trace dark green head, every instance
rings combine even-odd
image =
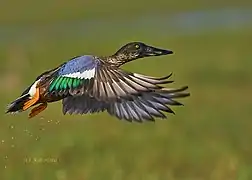
[[[119,57],[117,58],[126,61],[123,63],[137,59],[145,57],[154,56],[158,56],[170,54],[174,53],[170,50],[161,49],[147,45],[141,42],[132,42],[127,44],[122,47],[116,52],[114,56]]]

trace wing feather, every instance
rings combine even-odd
[[[88,94],[92,97],[94,97],[99,100],[107,101],[107,102],[122,98],[129,98],[133,95],[141,94],[143,92],[149,92],[163,88],[159,85],[173,82],[167,80],[170,76],[163,77],[159,78],[141,75],[125,71],[117,67],[113,66],[109,66],[104,63],[100,63],[95,73],[94,82],[90,88],[90,92]],[[75,95],[83,95],[83,93]]]
[[[123,119],[132,122],[132,121],[141,122],[146,120],[150,121],[154,121],[154,118],[164,118],[168,117],[163,112],[170,113],[175,113],[169,106],[177,106],[183,104],[173,99],[175,98],[189,96],[189,93],[183,92],[188,88],[182,87],[183,88],[169,90],[165,89],[159,89],[155,91],[149,92],[143,92],[137,95],[130,95],[130,98],[118,98],[117,100],[108,102],[96,99],[95,97],[91,97],[87,95],[77,96],[71,96],[63,99],[63,111],[65,115],[66,113],[73,114],[71,113],[81,114],[92,113],[106,110],[109,114],[118,118],[119,119]]]

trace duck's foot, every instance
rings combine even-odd
[[[23,110],[25,111],[26,110],[36,103],[39,99],[40,93],[39,92],[39,88],[36,88],[36,92],[35,95],[32,97],[33,98],[24,103]]]
[[[42,103],[44,104],[41,104],[38,106],[32,109],[29,115],[29,118],[31,118],[37,115],[41,112],[45,110],[47,107],[47,103]]]

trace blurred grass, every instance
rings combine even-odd
[[[70,179],[104,179],[157,180],[161,179],[178,180],[252,180],[252,146],[250,141],[252,137],[251,126],[251,117],[252,99],[250,94],[252,90],[251,57],[251,49],[252,28],[230,31],[222,30],[201,34],[173,36],[168,33],[164,34],[155,33],[157,28],[145,29],[130,27],[126,30],[117,30],[117,24],[115,20],[115,27],[106,28],[105,33],[102,26],[87,34],[73,36],[78,30],[70,28],[69,35],[58,29],[54,30],[32,30],[29,39],[22,39],[22,33],[14,31],[15,38],[9,36],[5,44],[1,44],[0,53],[0,82],[2,82],[0,93],[1,98],[0,107],[4,110],[6,105],[20,94],[22,90],[32,82],[37,75],[46,70],[52,68],[75,55],[86,54],[106,55],[112,53],[123,44],[133,40],[139,40],[160,47],[166,47],[175,51],[174,55],[168,57],[148,58],[133,62],[123,67],[128,70],[156,76],[160,76],[173,72],[173,78],[176,82],[173,86],[190,85],[191,98],[183,99],[185,107],[175,108],[176,116],[170,115],[168,121],[159,120],[155,123],[133,124],[118,120],[105,113],[92,115],[78,116],[63,116],[61,112],[61,102],[52,104],[49,108],[38,117],[32,120],[27,120],[27,112],[13,116],[2,114],[0,124],[0,138],[6,141],[0,145],[2,160],[0,164],[0,179],[37,179],[57,179],[61,180]],[[92,2],[72,1],[48,1],[38,2],[28,1],[2,2],[0,9],[0,27],[12,25],[16,27],[37,26],[46,23],[51,23],[98,19],[110,21],[109,19],[130,21],[135,17],[150,13],[174,13],[200,9],[221,8],[226,6],[226,1],[201,1],[183,2],[159,0],[151,3],[145,3],[141,1],[128,1],[117,3],[111,0],[104,2],[96,0]],[[47,158],[53,158],[58,162],[30,163],[24,163],[26,157]],[[250,1],[229,1],[229,7],[251,7]],[[31,132],[32,136],[24,132],[25,128]],[[41,130],[42,124],[46,130]],[[54,124],[59,120],[61,124]],[[40,136],[40,140],[35,139]],[[15,147],[11,148],[12,143]],[[7,154],[8,158],[4,159]]]
[[[13,0],[1,2],[0,21],[6,24],[13,24],[11,23],[20,24],[31,23],[38,24],[58,21],[62,21],[74,19],[85,19],[105,17],[109,18],[110,17],[118,16],[124,19],[133,18],[141,14],[145,14],[147,10],[150,14],[152,12],[167,13],[182,12],[187,10],[191,10],[215,8],[223,8],[227,7],[227,2],[223,0],[221,1],[216,0],[208,1],[192,0],[194,1],[181,1],[179,2],[175,0],[165,1],[166,0],[146,1],[137,1],[131,0],[118,2],[114,0],[109,0],[103,1],[99,0],[87,1],[75,0],[71,2],[64,0],[56,0],[52,1],[48,0],[40,1],[41,2],[28,0],[22,1]],[[251,2],[245,0],[237,1],[232,0],[228,2],[228,7],[246,7],[251,6]]]

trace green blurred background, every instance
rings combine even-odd
[[[252,180],[252,111],[252,70],[252,56],[251,52],[252,38],[252,1],[245,0],[233,1],[218,0],[208,1],[193,0],[189,1],[164,0],[146,1],[142,0],[136,1],[95,0],[91,1],[72,0],[36,1],[27,0],[21,1],[14,0],[0,2],[0,94],[1,100],[0,143],[0,180],[55,180],[203,180]],[[123,69],[154,76],[162,76],[173,72],[174,87],[189,85],[191,97],[181,100],[186,105],[175,109],[176,115],[169,115],[168,120],[158,120],[154,123],[131,123],[120,121],[106,113],[81,116],[62,116],[60,102],[51,104],[47,110],[32,120],[27,119],[28,112],[16,115],[3,114],[7,104],[14,99],[42,72],[58,65],[74,56],[83,54],[110,55],[123,45],[131,41],[142,41],[148,44],[173,50],[175,54],[167,57],[147,58],[127,64]]]

